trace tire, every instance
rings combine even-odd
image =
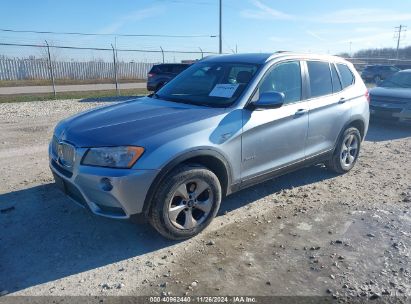
[[[149,220],[151,224],[160,234],[169,239],[176,240],[181,240],[189,238],[199,233],[208,226],[219,210],[222,196],[221,186],[217,177],[214,173],[205,167],[194,164],[179,166],[166,176],[157,190],[153,199],[151,211],[149,215]]]
[[[354,127],[350,127],[344,131],[337,144],[332,157],[326,164],[329,169],[339,174],[343,174],[351,170],[354,166],[358,158],[361,144],[361,137],[360,133],[358,129]]]

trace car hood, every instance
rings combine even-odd
[[[172,130],[172,136],[182,136],[191,132],[196,132],[197,129],[205,126],[200,122],[212,117],[216,117],[225,112],[224,108],[214,108],[177,103],[146,97],[143,98],[99,108],[78,114],[63,121],[56,126],[55,133],[59,140],[64,140],[72,143],[78,147],[94,147],[109,146],[132,145],[142,145],[146,139],[151,138],[156,135]]]
[[[393,88],[377,87],[370,90],[370,95],[373,96],[389,97],[400,98],[407,98],[411,99],[411,89],[405,88]]]

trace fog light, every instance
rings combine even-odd
[[[102,190],[106,191],[110,191],[114,188],[113,187],[109,178],[102,178],[100,181],[101,186]]]

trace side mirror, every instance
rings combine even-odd
[[[272,91],[270,92],[265,92],[261,94],[260,93],[259,99],[255,102],[253,104],[254,108],[261,109],[273,109],[281,107],[284,103],[285,95],[281,92]]]

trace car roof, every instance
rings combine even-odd
[[[266,62],[268,58],[273,54],[269,53],[245,53],[243,54],[238,54],[220,55],[216,55],[208,56],[203,59],[203,61],[222,62],[239,62],[244,63],[261,64]]]
[[[371,68],[386,67],[395,67],[394,65],[386,64],[376,64],[372,65],[367,65],[366,68]]]
[[[187,63],[159,63],[161,64],[156,64],[153,66],[168,66],[166,65],[170,66],[183,65],[191,65]]]
[[[325,60],[334,62],[337,61],[341,62],[345,61],[343,58],[329,55],[309,54],[289,52],[283,51],[272,53],[248,53],[240,54],[218,55],[214,55],[205,57],[202,61],[211,62],[232,62],[241,63],[262,64],[275,59],[288,57],[293,58],[307,59],[316,60]]]

